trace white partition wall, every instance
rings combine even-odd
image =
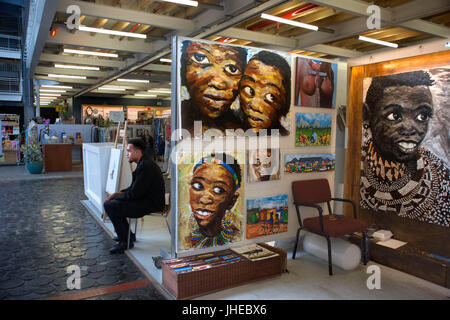
[[[105,194],[110,155],[111,150],[114,146],[114,143],[83,143],[83,159],[84,181],[84,190],[86,195],[93,206],[98,210],[96,214],[100,216],[103,211],[103,203],[106,197],[106,192]]]
[[[244,171],[242,173],[243,187],[240,191],[244,205],[244,222],[242,226],[244,235],[241,240],[207,248],[193,248],[187,249],[179,247],[178,230],[185,221],[178,221],[180,214],[180,210],[185,210],[186,206],[180,208],[180,193],[179,179],[180,172],[174,156],[172,175],[171,199],[172,211],[172,253],[181,256],[190,254],[207,252],[259,242],[265,242],[294,237],[299,226],[293,201],[291,187],[292,181],[326,178],[329,183],[332,195],[340,190],[335,190],[335,171],[318,171],[305,173],[291,173],[284,171],[285,155],[290,154],[314,155],[319,154],[337,154],[337,148],[336,137],[336,106],[345,105],[347,100],[346,84],[347,74],[347,67],[346,63],[317,58],[317,63],[324,62],[335,64],[334,68],[334,97],[332,107],[299,106],[295,99],[296,57],[312,58],[307,56],[291,55],[287,53],[277,53],[290,61],[291,71],[291,100],[289,115],[286,119],[290,127],[290,134],[279,137],[275,147],[280,149],[280,179],[268,181],[248,182],[248,151],[253,150],[260,142],[252,137],[228,137],[214,138],[208,141],[204,138],[179,139],[183,132],[184,128],[180,121],[182,121],[182,110],[184,106],[181,102],[186,90],[182,86],[180,73],[183,68],[180,64],[181,58],[181,43],[185,38],[179,38],[173,42],[172,84],[176,89],[172,94],[172,130],[179,129],[178,134],[172,134],[172,140],[178,139],[175,143],[177,151],[190,152],[189,150],[209,150],[213,144],[219,146],[216,151],[232,152],[233,150],[245,153]],[[288,194],[288,231],[249,238],[246,233],[247,223],[247,200],[259,199],[275,196],[283,194]],[[331,138],[328,144],[320,146],[296,146],[297,113],[325,114],[331,117]],[[314,215],[314,211],[306,209],[302,214],[302,218]],[[202,55],[194,58],[202,62],[208,54],[201,51]],[[336,168],[342,168],[343,163],[336,163]],[[248,52],[261,50],[253,48],[248,48]],[[343,162],[343,158],[339,156],[339,162]]]

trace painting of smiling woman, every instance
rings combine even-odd
[[[392,214],[419,221],[450,227],[449,190],[449,163],[448,154],[449,146],[448,127],[450,95],[448,89],[450,82],[450,69],[447,67],[396,74],[365,79],[364,85],[367,90],[364,106],[363,139],[361,165],[360,198],[361,207],[382,214]]]
[[[183,154],[178,157],[178,223],[178,250],[186,250],[194,248],[205,248],[221,246],[225,244],[242,240],[244,231],[243,213],[244,209],[243,195],[244,153],[239,153]]]
[[[240,127],[239,121],[230,110],[231,105],[238,95],[239,84],[245,67],[247,52],[245,48],[214,43],[187,40],[183,40],[181,44],[180,72],[181,92],[181,128],[189,131],[192,137],[194,130],[194,121],[201,121],[203,130],[212,129],[218,129],[222,131],[226,129],[235,129]]]

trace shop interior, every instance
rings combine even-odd
[[[449,40],[449,8],[434,0],[425,8],[414,1],[378,1],[375,5],[381,12],[383,25],[376,28],[368,28],[368,0],[329,4],[325,1],[201,1],[198,8],[169,4],[163,1],[124,1],[123,9],[115,6],[109,1],[75,2],[82,7],[84,24],[146,35],[153,40],[129,39],[125,36],[96,35],[75,31],[80,37],[73,39],[71,31],[59,26],[69,15],[56,5],[50,29],[59,30],[45,40],[34,73],[35,98],[42,102],[33,105],[36,121],[24,123],[24,115],[0,110],[1,134],[0,164],[16,165],[25,163],[19,147],[31,138],[38,140],[45,155],[43,174],[54,171],[82,171],[86,199],[80,203],[112,237],[116,236],[112,223],[105,215],[103,204],[108,195],[130,185],[135,164],[128,164],[125,148],[127,139],[142,137],[147,130],[153,141],[151,156],[166,174],[166,209],[137,219],[130,219],[130,225],[137,238],[134,248],[124,251],[168,299],[228,299],[241,300],[278,299],[415,299],[415,294],[439,298],[450,295],[450,238],[448,133],[450,61]],[[223,165],[232,175],[235,188],[232,203],[224,212],[221,230],[233,229],[233,234],[222,243],[197,245],[194,234],[200,232],[198,216],[210,213],[193,211],[191,196],[194,174],[200,162],[222,153],[234,156],[240,172]],[[199,79],[214,64],[212,48],[226,54],[231,62],[220,68],[238,78],[230,96],[207,94],[199,99],[203,84]],[[410,93],[405,106],[395,99],[380,102],[379,97],[387,94],[386,88],[399,88]],[[262,153],[270,162],[272,172],[258,177],[252,159]],[[205,120],[201,107],[211,112],[202,130],[216,129],[223,134],[194,135],[194,120]],[[281,134],[265,136],[257,130],[263,113],[268,113],[269,128],[280,130]],[[327,184],[330,191],[312,185],[295,193],[294,184],[310,180]],[[368,283],[372,270],[382,271],[382,289]],[[95,67],[99,69],[56,69],[55,62]],[[211,116],[228,98],[227,117]],[[226,129],[255,130],[257,135],[225,134]],[[426,87],[428,100],[411,91],[416,86]],[[249,101],[260,91],[267,91],[257,107]],[[242,253],[246,250],[268,255],[252,259]],[[313,24],[318,30],[292,25],[289,21]],[[42,93],[49,89],[62,91],[49,99]],[[256,89],[256,83],[265,76],[271,79]],[[342,228],[334,235],[331,228],[340,222]],[[402,73],[408,80],[388,79]],[[383,114],[377,109],[382,102],[387,106]],[[218,88],[212,79],[206,86]],[[207,259],[220,260],[220,264],[209,263]],[[121,16],[134,23],[120,22]],[[52,78],[50,70],[61,75]],[[204,105],[194,99],[207,101]],[[190,262],[202,260],[195,266]]]

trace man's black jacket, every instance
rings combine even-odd
[[[149,213],[154,212],[161,211],[164,209],[165,201],[165,185],[161,170],[157,164],[151,159],[145,156],[140,161],[132,174],[132,182],[129,187],[121,191],[123,193],[119,195],[114,199],[129,201],[133,203],[138,207]]]

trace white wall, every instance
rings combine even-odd
[[[291,182],[298,180],[304,180],[326,178],[329,182],[332,194],[335,195],[335,171],[331,171],[308,173],[284,173],[284,155],[289,154],[302,153],[306,154],[317,153],[337,153],[336,164],[336,170],[343,170],[344,166],[344,143],[341,136],[339,144],[339,153],[336,149],[336,109],[300,107],[294,106],[295,70],[295,57],[301,55],[292,55],[291,66],[291,103],[290,116],[291,132],[289,136],[280,137],[279,143],[280,151],[280,168],[281,176],[280,180],[269,181],[254,183],[247,182],[247,164],[245,164],[245,174],[243,178],[245,182],[244,191],[244,200],[270,196],[287,193],[289,197],[288,220],[288,231],[283,233],[246,240],[240,242],[222,246],[223,249],[259,242],[265,242],[294,237],[298,228],[298,222],[291,189]],[[331,145],[326,147],[295,147],[295,119],[298,112],[309,113],[328,113],[332,114],[332,132]],[[343,62],[339,62],[323,59],[316,59],[338,64],[338,71],[336,91],[336,105],[347,105],[347,64]],[[302,218],[313,216],[317,216],[317,211],[315,212],[305,207],[302,211]],[[217,247],[205,249],[195,249],[195,253],[200,253],[214,251],[220,249]],[[180,256],[192,254],[193,249],[176,252]],[[246,139],[246,150],[249,150],[249,137],[237,139]],[[246,201],[244,201],[244,224],[246,221]],[[343,181],[343,173],[339,173],[340,177],[338,182]],[[191,141],[181,141],[187,145]],[[172,184],[177,180],[172,178]],[[341,191],[335,196],[340,196]],[[329,209],[325,209],[326,215]],[[312,58],[307,56],[302,56],[306,58]],[[176,235],[175,231],[172,235]]]

